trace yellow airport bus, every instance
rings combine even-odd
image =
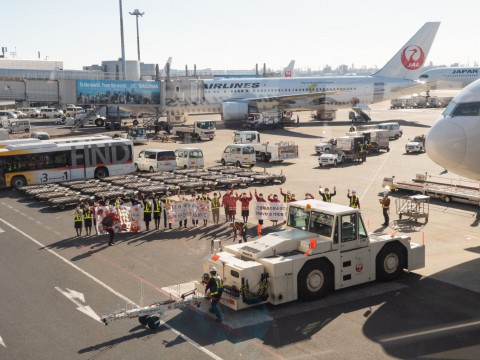
[[[105,136],[80,138],[26,142],[0,145],[0,188],[52,183],[95,178],[101,179],[111,175],[118,175],[131,173],[135,171],[134,158],[134,146],[131,140],[119,138],[115,139]]]

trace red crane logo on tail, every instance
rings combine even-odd
[[[410,45],[403,49],[401,56],[401,61],[404,67],[409,70],[415,70],[421,67],[425,60],[425,54],[422,48],[418,46],[414,45]]]

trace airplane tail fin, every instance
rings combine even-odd
[[[293,72],[295,61],[296,60],[291,60],[287,67],[285,68],[284,69],[283,76],[286,77],[291,77],[293,76]]]
[[[172,61],[172,57],[169,57],[163,69],[161,76],[164,77],[169,77],[170,73],[170,70]]]
[[[381,70],[374,74],[374,76],[379,76],[401,78],[411,80],[418,80],[434,39],[439,28],[440,22],[426,22],[423,26],[389,61]]]

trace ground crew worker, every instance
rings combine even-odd
[[[201,196],[197,199],[200,201],[207,202],[211,202],[211,198],[207,196],[208,195],[204,192],[203,191],[202,196]],[[207,226],[208,220],[209,219],[205,219],[203,220],[204,224],[203,226]]]
[[[360,144],[359,149],[360,149],[359,153],[362,158],[362,161],[365,162],[366,160],[366,150],[363,144]]]
[[[120,220],[115,212],[108,212],[105,217],[102,221],[103,229],[109,233],[109,241],[108,245],[113,247],[114,243],[114,239],[115,235],[114,228],[115,224]],[[112,218],[107,222],[111,223],[108,225],[104,224],[106,223],[105,218],[108,218],[107,217]]]
[[[257,190],[255,188],[254,194],[257,202],[264,203],[267,201],[263,198],[263,194],[261,192],[258,196],[257,194]],[[263,224],[263,219],[258,219],[258,223],[261,227]]]
[[[219,191],[219,195],[217,198],[217,193],[215,192],[212,199],[210,199],[211,204],[212,216],[214,225],[218,225],[219,223],[220,201],[220,200],[222,196],[220,192]]]
[[[185,193],[184,192],[182,197],[179,193],[178,197],[179,201],[186,201]],[[183,227],[186,228],[187,228],[187,219],[186,217],[183,221]],[[182,220],[180,220],[179,223],[179,228],[182,228]]]
[[[74,213],[74,227],[76,231],[76,235],[79,236],[83,235],[82,234],[83,222],[83,214],[81,209],[79,205],[78,205]]]
[[[157,194],[155,197],[153,201],[153,211],[154,219],[155,229],[158,230],[160,225],[161,205],[161,202]]]
[[[217,322],[223,322],[223,317],[218,307],[218,303],[222,295],[223,291],[223,282],[220,276],[217,275],[217,271],[215,267],[211,267],[210,272],[211,276],[206,286],[205,291],[205,295],[209,289],[210,291],[210,296],[211,306],[210,313],[215,314]]]
[[[272,195],[269,195],[268,197],[268,201],[274,203],[278,203],[281,201],[278,198],[278,197],[275,193],[272,198]],[[278,222],[278,220],[272,220],[272,222],[273,226],[277,226]]]
[[[151,200],[148,196],[144,201],[143,204],[143,208],[145,227],[146,225],[146,231],[149,231],[149,224],[151,220],[152,205]]]
[[[123,203],[122,199],[120,197],[116,197],[116,199],[114,203],[114,206],[117,207],[122,205]]]
[[[247,223],[246,223],[239,221],[235,221],[233,222],[232,222],[231,226],[233,230],[233,242],[235,242],[238,234],[242,236],[242,240],[239,241],[239,243],[246,242],[247,242],[247,232],[248,228],[247,227]]]
[[[354,189],[352,189],[352,193],[350,196],[350,191],[348,188],[347,197],[351,201],[349,202],[349,206],[353,208],[359,208],[360,210],[360,204],[358,196],[356,194],[356,190]]]
[[[306,193],[305,196],[304,200],[309,200],[314,199],[314,196],[312,194],[308,193]]]
[[[280,189],[280,193],[284,198],[284,202],[288,203],[291,202],[293,197],[291,193],[291,190],[287,190],[287,193],[283,193],[283,191],[281,187]]]
[[[246,223],[248,222],[249,212],[249,204],[250,202],[253,198],[251,193],[250,191],[250,195],[248,198],[246,192],[244,192],[241,197],[236,194],[236,199],[241,202],[241,213],[244,223]]]
[[[388,191],[385,191],[383,194],[383,198],[381,199],[379,199],[379,203],[381,204],[383,212],[384,220],[384,224],[383,222],[382,226],[388,226],[389,224],[389,215],[390,199],[388,195]]]
[[[331,193],[329,192],[329,188],[322,189],[321,185],[319,188],[319,194],[321,195],[324,202],[331,202],[331,198],[336,195],[336,186],[333,187],[333,193]]]
[[[87,203],[84,208],[83,213],[84,223],[86,231],[86,236],[91,236],[92,222],[92,218],[93,214],[92,213],[92,209],[89,205],[88,203]]]
[[[163,210],[164,226],[165,230],[167,227],[167,208],[172,201],[171,199],[167,198],[167,196],[165,193],[162,197],[161,201],[163,204]],[[170,230],[171,228],[172,230],[172,225],[170,221],[168,224]]]

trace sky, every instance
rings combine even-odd
[[[123,10],[126,60],[137,59],[136,26],[135,17],[128,14],[136,9],[146,13],[139,18],[141,61],[147,63],[159,63],[161,69],[169,56],[173,56],[172,69],[182,69],[187,65],[192,70],[195,63],[198,69],[253,69],[258,62],[260,69],[265,62],[269,69],[282,69],[294,58],[296,68],[317,70],[329,65],[335,68],[342,64],[371,67],[382,67],[410,38],[426,21],[441,21],[440,27],[427,60],[436,65],[449,65],[456,63],[471,66],[480,61],[480,23],[479,18],[480,2],[472,0],[445,1],[415,0],[393,1],[389,0],[337,0],[333,1],[311,0],[170,0],[122,0]],[[16,59],[37,59],[39,51],[42,59],[63,61],[64,69],[81,69],[85,65],[100,64],[102,60],[115,60],[121,56],[119,0],[21,0],[11,1],[3,0],[0,4],[0,12],[3,16],[0,22],[0,47],[8,47],[7,57],[12,58],[11,52],[16,52]]]

